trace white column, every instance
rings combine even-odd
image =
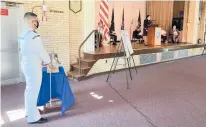
[[[85,0],[83,1],[84,19],[84,40],[95,28],[95,0]],[[84,45],[84,52],[94,52],[95,50],[94,43],[95,45],[94,38],[94,33],[93,33]]]
[[[197,44],[198,36],[198,32],[199,18],[199,1],[196,1],[195,8],[195,14],[194,19],[195,17],[194,22],[194,31],[193,40],[193,44]]]
[[[199,8],[199,1],[194,1],[190,0],[189,3],[189,8],[187,27],[187,41],[188,43],[197,44],[197,40],[198,26],[199,19],[198,19],[199,17],[198,16],[199,12],[198,14]]]

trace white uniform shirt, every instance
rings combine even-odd
[[[50,58],[43,45],[41,40],[40,35],[39,35],[32,30],[28,29],[26,29],[20,37],[20,48],[22,56],[22,62],[23,66],[30,66],[37,67],[37,66],[41,68],[41,65],[42,61],[46,64],[47,64],[51,62]]]
[[[173,33],[176,37],[178,34],[179,33],[175,30],[173,30]]]
[[[161,35],[165,35],[166,33],[166,31],[162,29],[161,30]]]

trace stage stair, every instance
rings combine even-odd
[[[93,58],[85,53],[84,56],[84,58],[79,59],[78,57],[77,62],[78,63],[71,64],[71,68],[69,74],[68,72],[68,77],[73,80],[78,81],[79,81],[83,80],[89,71],[95,63],[97,60],[91,59]],[[79,60],[81,60],[81,69],[79,66]],[[81,74],[79,74],[79,69],[81,70]]]

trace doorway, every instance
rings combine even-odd
[[[183,30],[184,16],[184,12],[185,14],[184,9],[185,5],[185,1],[174,1],[173,9],[173,13],[172,26],[175,25],[178,30],[180,31],[180,35],[179,36],[180,42],[184,42],[183,37]]]
[[[24,81],[24,78],[22,78],[22,73],[20,67],[20,63],[21,59],[19,54],[19,50],[18,37],[22,31],[23,29],[23,21],[24,9],[22,4],[19,4],[14,6],[10,6],[8,7],[5,2],[1,2],[1,9],[3,9],[7,11],[8,13],[4,15],[1,14],[1,60],[1,85],[6,85],[20,83],[18,82]]]

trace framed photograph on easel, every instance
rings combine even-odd
[[[125,52],[127,57],[129,57],[134,53],[131,42],[128,31],[121,31],[121,36],[124,47]]]

